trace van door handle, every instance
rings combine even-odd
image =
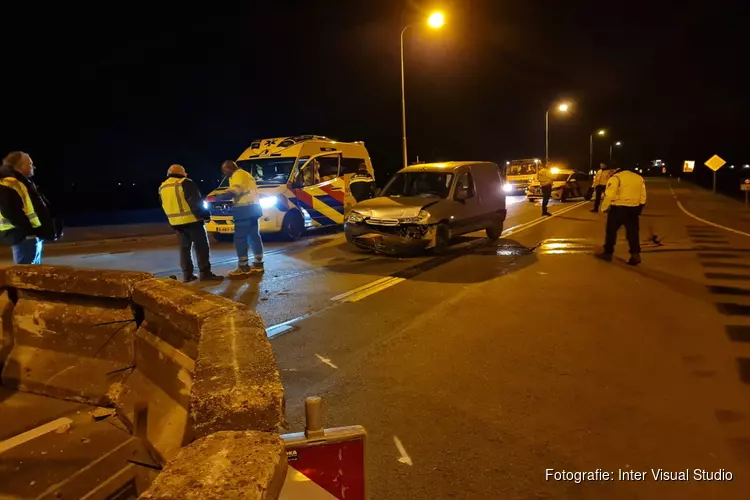
[[[338,187],[332,187],[331,190],[334,191],[342,191],[342,188]]]

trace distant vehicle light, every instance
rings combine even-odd
[[[263,208],[270,208],[276,205],[278,201],[278,196],[274,195],[275,196],[269,196],[261,197],[259,203],[262,209]]]
[[[550,169],[550,171],[552,174],[556,174],[560,172],[560,169],[556,167],[554,167]]]
[[[512,184],[508,183],[506,183],[503,185],[503,189],[507,194],[507,192],[511,192],[513,189],[513,188]]]

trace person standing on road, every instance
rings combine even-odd
[[[375,191],[375,184],[373,176],[369,172],[365,163],[361,163],[356,174],[350,179],[350,190],[357,203],[374,197]]]
[[[3,160],[0,169],[0,242],[11,246],[15,264],[41,264],[44,240],[53,241],[60,237],[61,229],[55,222],[50,213],[49,204],[31,180],[35,172],[35,166],[30,156],[22,151],[9,153]]]
[[[594,206],[591,212],[598,213],[601,203],[603,195],[606,189],[607,184],[612,174],[612,170],[604,163],[600,163],[600,168],[596,173],[593,181],[593,185],[595,190],[595,195]]]
[[[223,174],[229,178],[229,187],[226,191],[213,196],[217,200],[233,200],[232,212],[234,224],[234,241],[238,259],[238,269],[229,272],[229,278],[242,278],[251,274],[264,272],[263,255],[264,251],[259,228],[259,220],[262,215],[262,209],[259,203],[259,194],[255,180],[251,174],[241,168],[233,161],[224,161],[221,167]],[[249,264],[248,249],[248,241],[254,255],[253,265]]]
[[[211,271],[210,255],[210,248],[204,224],[210,217],[208,211],[204,209],[202,197],[198,187],[187,175],[185,168],[177,164],[172,164],[167,171],[168,178],[159,186],[159,195],[163,209],[170,224],[177,233],[180,250],[180,263],[185,283],[199,279],[194,274],[194,267],[192,257],[192,250],[194,247],[198,265],[200,281],[221,281],[223,277],[216,275]]]
[[[540,184],[542,195],[542,216],[551,216],[552,214],[548,212],[547,208],[551,196],[553,184],[553,175],[550,168],[545,164],[537,173],[537,178]]]
[[[646,202],[647,196],[644,178],[629,170],[619,169],[608,181],[602,204],[602,210],[608,213],[604,249],[603,253],[596,255],[607,262],[612,260],[618,229],[624,224],[629,245],[630,254],[629,265],[636,265],[641,264],[639,230],[639,217]]]

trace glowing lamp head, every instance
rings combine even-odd
[[[619,141],[615,143],[615,146],[620,146],[623,144]]]
[[[602,136],[604,136],[606,133],[606,131],[602,129],[597,132],[597,135]]]
[[[445,21],[444,14],[441,12],[433,12],[429,17],[427,21],[429,26],[434,29],[439,29],[444,25]]]
[[[558,111],[559,111],[564,113],[569,111],[570,107],[571,106],[567,103],[562,103],[557,106]]]

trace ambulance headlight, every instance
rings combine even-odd
[[[347,217],[346,222],[351,223],[359,223],[363,221],[365,216],[360,213],[355,211],[351,211]]]
[[[203,208],[207,210],[211,207],[210,206],[209,202],[204,200],[203,203]]]
[[[513,189],[513,188],[512,184],[509,183],[505,183],[503,186],[503,191],[507,193],[512,191]]]
[[[274,195],[272,196],[267,196],[261,197],[259,203],[261,207],[265,209],[275,207],[278,202],[278,196]]]

